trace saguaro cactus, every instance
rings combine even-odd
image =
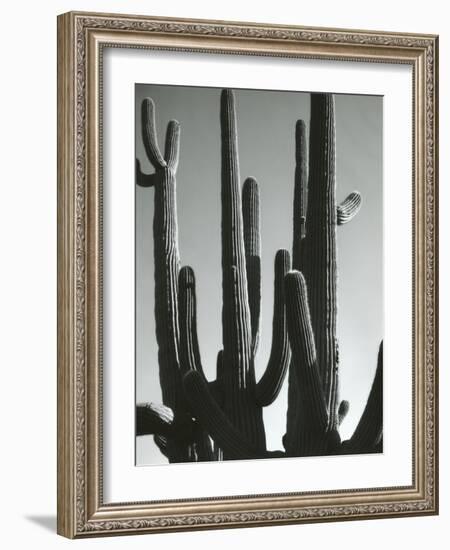
[[[155,175],[144,175],[137,164],[137,185],[155,188],[154,238],[155,270],[155,312],[161,387],[164,406],[140,405],[137,409],[138,433],[154,433],[157,445],[170,461],[254,458],[376,451],[380,449],[382,434],[382,347],[379,354],[377,371],[365,410],[353,436],[341,444],[338,428],[349,406],[345,400],[339,405],[337,323],[337,262],[336,227],[351,220],[360,208],[361,196],[355,191],[340,205],[336,205],[334,100],[331,94],[312,94],[309,148],[309,163],[305,123],[300,120],[296,126],[296,161],[293,226],[293,272],[287,250],[278,250],[275,259],[273,330],[270,358],[263,375],[257,383],[255,375],[255,357],[258,349],[261,293],[261,258],[259,196],[258,185],[254,178],[246,178],[241,190],[235,98],[232,90],[222,90],[220,111],[222,150],[221,173],[222,237],[222,327],[223,349],[218,352],[216,380],[209,382],[203,373],[196,327],[196,293],[194,271],[188,266],[179,269],[175,191],[175,174],[178,160],[179,126],[174,120],[169,123],[164,156],[158,148],[154,120],[154,105],[151,99],[144,100],[142,107],[143,142],[148,157],[155,169]],[[283,451],[267,452],[262,410],[277,398],[289,366],[287,425]]]
[[[147,187],[154,186],[154,218],[153,223],[155,291],[155,319],[160,381],[164,405],[170,408],[180,423],[186,427],[193,423],[185,398],[182,385],[182,369],[180,361],[180,341],[178,311],[178,280],[180,268],[178,245],[176,206],[176,173],[179,156],[180,128],[179,123],[173,119],[167,127],[164,156],[158,145],[155,124],[155,108],[153,100],[145,99],[142,104],[141,116],[143,144],[148,158],[156,171],[153,175],[145,175],[137,164],[137,180],[139,184]],[[168,459],[177,462],[196,460],[199,451],[203,459],[208,459],[212,453],[206,434],[196,433],[196,438],[189,441],[185,432],[171,430],[173,432],[164,434],[167,438],[165,449]],[[142,419],[142,407],[139,407],[137,413]],[[188,431],[196,432],[191,425]]]
[[[287,454],[295,456],[310,454],[328,454],[359,447],[359,452],[369,452],[377,449],[381,438],[382,418],[381,385],[382,353],[379,354],[377,373],[367,406],[357,430],[372,434],[372,437],[352,437],[353,443],[341,446],[338,428],[348,409],[348,402],[339,403],[339,358],[336,332],[337,316],[337,261],[336,226],[350,221],[357,213],[361,204],[361,195],[357,192],[351,193],[340,205],[336,205],[335,132],[334,97],[330,94],[312,94],[309,149],[309,175],[306,174],[306,129],[303,121],[298,121],[296,129],[297,148],[294,211],[294,271],[286,276],[287,311],[292,357],[289,379],[287,430],[284,441]],[[372,423],[371,428],[365,427],[360,423]]]
[[[219,389],[221,400],[217,401],[197,372],[192,371],[185,376],[185,391],[194,414],[203,425],[209,424],[209,433],[222,448],[224,458],[246,458],[252,456],[266,456],[265,434],[261,407],[271,404],[278,394],[287,369],[290,355],[285,317],[283,280],[290,267],[289,254],[283,250],[278,251],[275,261],[275,288],[272,351],[265,373],[260,382],[256,383],[254,363],[258,340],[260,303],[260,248],[259,225],[259,195],[257,181],[249,177],[244,183],[241,196],[235,99],[232,90],[223,90],[221,97],[222,176],[222,272],[223,306],[222,312],[223,350],[220,357],[215,387]]]

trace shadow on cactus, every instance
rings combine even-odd
[[[154,169],[154,174],[145,174],[136,160],[136,181],[139,186],[154,189],[153,229],[155,284],[155,320],[160,382],[163,404],[147,403],[136,405],[137,436],[153,434],[155,442],[170,462],[289,457],[381,452],[383,419],[382,394],[383,351],[380,343],[376,372],[364,411],[352,436],[341,442],[339,427],[349,408],[349,402],[339,400],[339,349],[336,335],[337,315],[337,227],[350,222],[361,206],[361,195],[354,191],[340,204],[336,204],[334,96],[330,94],[312,94],[308,144],[305,121],[297,121],[295,134],[296,150],[292,258],[287,250],[279,249],[274,259],[274,296],[271,352],[263,376],[257,381],[255,374],[255,358],[258,351],[260,325],[261,273],[260,212],[258,182],[248,177],[241,186],[239,168],[235,97],[232,90],[222,90],[220,107],[221,139],[222,348],[218,350],[216,379],[210,382],[204,374],[197,334],[195,274],[191,266],[180,267],[176,207],[176,179],[180,142],[179,122],[171,121],[167,127],[164,151],[158,145],[155,123],[155,105],[151,98],[144,99],[141,110],[142,138],[146,154]],[[287,374],[288,402],[283,450],[268,451],[262,410],[277,399]]]

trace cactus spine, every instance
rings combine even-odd
[[[141,404],[137,408],[138,433],[153,433],[158,446],[171,462],[312,455],[379,451],[382,444],[382,346],[379,353],[377,371],[365,410],[352,437],[341,444],[338,428],[348,410],[348,401],[339,402],[337,324],[337,261],[336,228],[350,221],[360,209],[361,198],[358,192],[351,193],[340,205],[336,204],[334,97],[330,94],[312,94],[309,145],[304,120],[297,121],[295,132],[296,146],[293,228],[292,272],[289,253],[281,248],[275,258],[272,348],[266,369],[258,383],[255,376],[255,360],[259,339],[261,288],[261,254],[259,196],[258,184],[254,178],[246,178],[241,190],[235,98],[232,90],[222,90],[220,105],[221,144],[222,333],[223,349],[218,352],[216,380],[209,382],[203,372],[197,335],[195,274],[189,266],[180,269],[177,236],[176,196],[175,178],[179,147],[179,123],[171,120],[167,130],[164,156],[160,152],[156,137],[153,100],[145,99],[142,106],[143,147],[156,172],[152,175],[145,175],[136,162],[136,179],[139,186],[155,188],[154,237],[156,334],[163,406]],[[269,452],[266,447],[262,410],[277,398],[289,367],[287,420],[283,451]]]

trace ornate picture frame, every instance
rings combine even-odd
[[[234,22],[176,19],[139,16],[69,12],[58,17],[58,533],[69,538],[214,528],[222,528],[438,514],[438,274],[438,186],[438,37],[431,35],[296,27]],[[411,425],[410,483],[381,486],[333,487],[300,491],[296,488],[274,492],[263,485],[252,493],[224,495],[154,497],[150,487],[146,498],[106,501],[104,465],[108,457],[104,447],[105,366],[104,359],[104,252],[103,193],[104,189],[103,120],[104,54],[107,49],[152,52],[192,52],[202,56],[218,55],[245,56],[251,64],[251,59],[328,61],[332,63],[401,66],[411,70],[411,164],[410,195],[404,199],[410,203],[412,219],[403,220],[410,232],[412,309],[404,324],[411,324]]]

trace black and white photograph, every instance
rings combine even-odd
[[[367,454],[383,452],[383,396],[383,97],[376,95],[180,86],[140,83],[135,85],[135,325],[136,465]]]
[[[337,538],[331,524],[339,521],[342,541],[365,541],[372,549],[383,544],[379,536],[386,519],[439,514],[438,335],[438,35],[412,28],[403,17],[381,31],[369,28],[327,21],[321,5],[315,24],[289,4],[288,15],[263,22],[228,19],[225,11],[213,19],[172,15],[69,11],[58,16],[57,97],[58,250],[57,291],[57,533],[68,538],[167,533],[178,546],[176,531],[199,531],[286,526],[269,544],[272,549],[296,524],[304,526],[298,540],[317,545],[317,523],[327,523],[330,544]],[[371,536],[362,520],[381,519]],[[399,539],[401,529],[385,540]],[[16,308],[22,324],[24,308]]]

